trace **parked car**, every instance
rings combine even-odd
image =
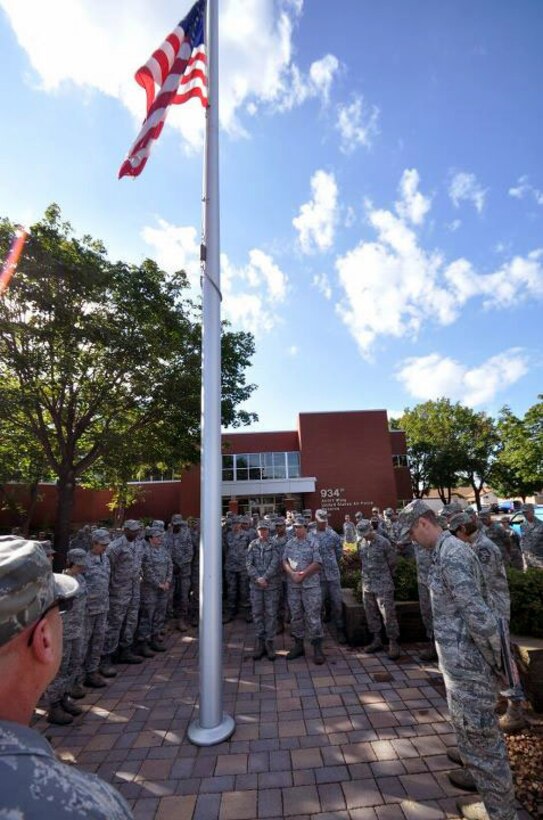
[[[510,516],[510,524],[519,537],[521,533],[520,529],[520,525],[525,522],[525,517],[523,511],[519,511]],[[535,505],[535,515],[539,520],[543,521],[543,505]]]

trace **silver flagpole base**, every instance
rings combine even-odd
[[[195,745],[204,747],[218,744],[228,739],[233,733],[235,729],[235,720],[224,712],[222,722],[214,728],[203,728],[197,719],[192,722],[189,726],[187,732],[188,739]]]

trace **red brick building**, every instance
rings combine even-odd
[[[389,431],[386,410],[346,412],[301,413],[296,430],[275,432],[236,432],[223,434],[223,464],[222,485],[223,511],[267,513],[265,512],[328,508],[333,526],[340,526],[346,513],[353,515],[358,509],[368,516],[372,506],[394,507],[411,499],[411,485],[407,463],[405,435],[399,431]],[[181,511],[185,516],[200,516],[200,468],[194,466],[175,481],[141,482],[141,498],[128,510],[129,516],[169,519],[172,513]],[[112,496],[106,491],[85,490],[77,487],[73,520],[74,525],[108,519],[112,516],[106,505]],[[56,488],[51,485],[43,485],[33,521],[34,526],[50,527],[54,519]],[[0,524],[5,526],[13,523],[4,511],[0,517]]]

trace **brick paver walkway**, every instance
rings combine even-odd
[[[288,817],[292,820],[432,820],[436,818],[456,818],[455,797],[464,793],[451,786],[445,773],[452,768],[445,747],[455,744],[436,666],[420,664],[412,647],[405,647],[401,661],[392,662],[383,653],[367,657],[361,651],[340,647],[330,638],[325,641],[327,664],[317,668],[310,656],[288,663],[284,657],[292,642],[288,635],[278,637],[279,656],[276,662],[251,660],[252,628],[239,620],[225,627],[225,710],[236,718],[236,732],[229,741],[213,747],[199,749],[186,740],[186,728],[194,716],[198,685],[197,632],[173,633],[166,639],[170,650],[136,667],[119,666],[119,676],[105,689],[93,691],[81,703],[86,712],[69,727],[52,727],[41,717],[35,727],[47,734],[60,757],[112,782],[132,805],[138,820],[235,820]]]

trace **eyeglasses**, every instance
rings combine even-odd
[[[57,606],[61,615],[70,610],[73,605],[73,598],[59,598],[52,602],[44,611],[34,625],[29,637],[27,644],[28,648],[32,646],[34,635],[39,623]]]

